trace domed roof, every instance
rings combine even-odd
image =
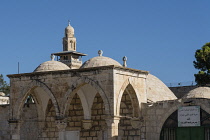
[[[67,65],[61,62],[56,61],[52,60],[51,61],[47,61],[39,65],[34,71],[34,72],[38,72],[51,71],[66,70],[70,69]]]
[[[68,25],[65,29],[65,33],[68,34],[74,34],[74,28],[70,25],[70,21]]]
[[[173,100],[177,99],[177,98],[171,90],[160,80],[156,77],[150,74],[149,73],[146,80],[147,92],[147,98],[148,100],[153,102],[160,101],[169,100]]]
[[[101,49],[99,52],[99,56],[92,58],[83,63],[84,64],[80,67],[83,68],[88,68],[93,67],[106,66],[111,65],[122,66],[120,63],[111,58],[102,56],[102,52]]]
[[[198,87],[192,90],[188,93],[181,98],[209,98],[210,100],[210,88],[208,87]]]

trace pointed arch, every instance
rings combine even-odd
[[[91,115],[91,113],[89,109],[89,105],[84,93],[82,92],[84,91],[78,91],[77,93],[81,101],[81,102],[83,109],[84,115],[84,119],[90,119]]]
[[[136,114],[137,112],[140,113],[140,96],[137,91],[134,87],[133,84],[134,86],[134,84],[131,79],[132,78],[128,78],[123,84],[119,92],[119,94],[117,98],[117,102],[115,103],[117,103],[116,108],[116,115],[119,116],[120,114],[120,106],[123,94],[124,94],[124,92],[130,93],[129,95],[132,101],[132,104],[134,108],[134,113]],[[129,89],[133,91],[132,93],[128,91],[130,90]]]
[[[19,126],[20,124],[20,139],[30,139],[34,140],[38,138],[39,132],[38,134],[39,126],[38,122],[40,115],[41,117],[42,113],[40,109],[40,106],[37,101],[37,98],[32,98],[34,99],[34,103],[25,103],[23,107],[21,108],[20,121]],[[31,94],[30,93],[31,97],[35,97]]]
[[[69,116],[66,114],[68,114],[67,112],[69,109],[72,103],[72,100],[75,98],[76,94],[81,102],[82,107],[83,109],[84,119],[90,119],[91,117],[90,107],[88,103],[88,99],[87,101],[85,94],[82,90],[77,90],[79,91],[75,92],[72,94],[71,95],[72,98],[68,101],[70,101],[69,104],[64,104],[66,105],[66,109],[64,113],[64,116]]]
[[[64,105],[64,110],[62,111],[63,115],[64,115],[66,111],[69,107],[69,105],[71,101],[74,96],[75,92],[76,94],[78,90],[83,86],[87,84],[88,84],[94,88],[98,92],[102,99],[104,103],[105,109],[106,114],[110,114],[110,104],[107,96],[105,92],[101,86],[92,79],[91,79],[87,77],[81,77],[79,78],[73,83],[71,87],[67,92],[65,95],[65,101],[63,105]],[[81,97],[80,98],[81,100]]]
[[[42,88],[47,94],[50,98],[51,99],[53,104],[55,108],[56,116],[60,116],[58,115],[60,114],[58,104],[52,92],[48,86],[42,82],[37,80],[33,80],[26,88],[25,86],[23,91],[22,89],[22,92],[19,94],[23,96],[21,97],[16,101],[15,106],[16,108],[17,106],[17,112],[16,110],[17,114],[16,115],[18,119],[20,117],[20,113],[22,106],[23,108],[24,102],[28,96],[29,96],[31,91],[38,87]]]
[[[121,134],[122,132],[122,139],[131,139],[129,138],[137,139],[135,138],[140,139],[140,130],[139,128],[134,126],[132,122],[133,122],[132,119],[135,118],[140,118],[140,106],[139,100],[137,96],[137,94],[131,82],[130,83],[130,79],[128,79],[124,84],[122,88],[121,87],[120,98],[117,100],[119,101],[117,105],[119,105],[119,112],[117,112],[120,117],[120,120],[118,126],[118,130]],[[135,136],[131,135],[132,132],[135,133]]]

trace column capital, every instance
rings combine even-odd
[[[57,120],[56,123],[56,125],[59,131],[65,131],[65,129],[67,126],[67,122],[63,120]]]
[[[92,126],[93,121],[91,120],[89,120],[85,119],[87,120],[82,120],[83,126],[83,128],[87,130],[91,128]]]
[[[120,120],[120,117],[116,116],[107,116],[105,120],[106,120],[106,123],[108,127],[108,139],[110,139],[110,140],[118,136],[118,124]]]
[[[114,122],[114,124],[118,124],[120,119],[120,117],[118,116],[107,116],[105,119],[108,126],[112,125]]]

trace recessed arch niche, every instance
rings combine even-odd
[[[175,111],[167,118],[162,127],[160,136],[160,140],[178,140],[184,138],[188,140],[201,140],[199,139],[206,140],[210,140],[210,114],[201,108],[200,111],[200,120],[201,126],[191,127],[178,127],[178,110]]]

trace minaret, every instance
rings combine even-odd
[[[63,37],[63,51],[76,51],[76,38],[74,36],[74,29],[70,24],[70,20],[68,25],[65,29],[65,37]]]
[[[50,54],[53,55],[57,56],[57,60],[65,64],[71,68],[72,69],[76,69],[80,68],[82,64],[82,59],[81,61],[82,56],[86,56],[87,55],[82,53],[76,52],[76,39],[74,35],[74,28],[70,25],[70,21],[69,20],[68,25],[65,29],[65,34],[63,38],[63,50],[62,52],[54,53]]]

